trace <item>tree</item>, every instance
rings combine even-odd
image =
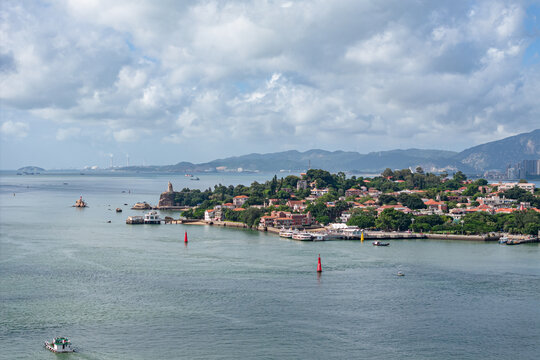
[[[325,225],[329,223],[330,222],[330,218],[326,215],[320,215],[316,217],[316,221],[323,225]]]
[[[193,218],[199,219],[203,219],[204,218],[205,210],[204,208],[196,208],[193,212]]]
[[[347,225],[352,226],[357,226],[362,229],[371,228],[375,226],[375,217],[371,215],[365,214],[357,214],[359,215],[354,215],[347,221]]]
[[[276,193],[277,185],[277,175],[274,175],[274,176],[270,184],[270,194],[273,195]]]
[[[411,223],[412,215],[406,214],[392,208],[383,210],[379,216],[376,220],[376,226],[386,231],[397,230],[403,231],[408,229]]]
[[[295,189],[297,186],[298,181],[299,179],[298,177],[293,175],[289,175],[283,179],[283,186]]]
[[[394,176],[394,175],[393,171],[389,168],[387,168],[382,172],[381,176],[386,177],[384,178],[389,178]]]
[[[311,181],[316,181],[318,187],[324,187],[328,186],[335,185],[335,180],[331,173],[327,171],[318,169],[309,169],[306,174],[306,178]]]
[[[477,192],[478,188],[475,184],[470,184],[465,191],[463,191],[462,195],[467,196],[472,196]]]
[[[389,195],[383,194],[379,196],[378,200],[379,204],[383,205],[390,204],[394,205],[397,203],[397,199],[393,195]]]
[[[240,218],[244,223],[251,227],[255,225],[259,222],[260,218],[264,213],[264,211],[260,209],[256,208],[249,208],[242,212],[241,213]]]
[[[497,222],[495,216],[488,213],[482,212],[475,212],[465,215],[463,218],[463,227],[466,232],[479,234],[480,233],[486,233],[490,232],[497,231]]]
[[[426,208],[426,206],[420,197],[421,196],[415,195],[410,195],[405,193],[401,193],[398,197],[397,200],[402,204],[407,207],[411,209],[419,209]]]
[[[316,218],[316,219],[321,216],[327,216],[328,218],[328,210],[325,204],[321,202],[315,202],[317,203],[312,203],[307,206],[306,208],[306,212],[311,212],[312,216]],[[321,222],[318,220],[317,220],[317,221]]]
[[[416,173],[420,174],[424,174],[424,172],[422,168],[422,167],[419,166],[415,169]]]
[[[462,173],[464,172],[459,171],[454,174],[453,179],[461,183],[462,182],[466,180],[467,178],[465,174]]]
[[[520,188],[517,186],[507,190],[502,194],[508,198],[517,200],[519,202],[528,202],[534,207],[539,207],[540,205],[540,197],[538,197],[525,190]]]
[[[479,186],[484,186],[488,185],[488,181],[484,179],[480,179],[476,180],[476,185]]]

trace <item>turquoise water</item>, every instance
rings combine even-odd
[[[383,248],[352,241],[301,243],[254,231],[189,225],[128,226],[124,223],[128,215],[141,214],[128,208],[139,200],[155,204],[170,179],[176,188],[190,186],[204,188],[219,182],[229,185],[267,179],[264,175],[219,176],[209,175],[196,182],[180,176],[101,176],[59,175],[21,176],[3,175],[0,179],[0,343],[4,349],[21,346],[16,355],[0,351],[0,357],[8,359],[224,359],[239,358],[260,359],[289,358],[344,359],[535,359],[540,351],[540,249],[537,244],[508,247],[495,244],[431,241],[391,241],[391,246]],[[59,335],[70,337],[79,354],[54,355],[41,347],[43,341]],[[70,207],[81,194],[88,203],[88,208],[78,209]],[[315,272],[318,253],[322,255],[323,271],[320,277]],[[189,245],[183,243],[184,231],[188,231]],[[397,271],[405,272],[406,277],[396,277]],[[121,213],[114,212],[117,206],[125,210]]]

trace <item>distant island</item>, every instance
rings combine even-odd
[[[46,170],[40,167],[32,166],[27,166],[17,169],[17,173],[20,174],[29,175],[40,174],[41,172],[45,172]]]

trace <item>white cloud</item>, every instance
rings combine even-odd
[[[540,105],[536,99],[540,85],[538,67],[523,67],[521,59],[530,41],[524,31],[525,3],[501,1],[407,2],[391,0],[385,2],[237,1],[156,2],[152,1],[57,0],[44,7],[38,3],[6,2],[0,9],[3,21],[0,27],[0,98],[2,106],[26,112],[60,127],[56,134],[58,142],[85,132],[88,128],[104,130],[110,140],[127,143],[154,136],[154,140],[172,144],[195,138],[214,155],[214,144],[235,141],[246,153],[253,147],[263,151],[275,151],[275,139],[280,138],[279,146],[337,148],[360,150],[383,146],[429,146],[460,149],[493,136],[500,137],[502,129],[520,132],[536,128]],[[20,134],[28,132],[22,124]]]
[[[140,137],[141,133],[134,129],[123,129],[118,131],[114,131],[113,134],[114,139],[118,142],[133,142],[137,141]]]
[[[77,140],[77,139],[81,132],[81,128],[76,127],[74,128],[64,128],[58,129],[56,134],[56,138],[58,141],[71,140]]]
[[[403,39],[400,35],[405,34],[403,29],[397,32],[387,31],[375,35],[371,38],[364,41],[348,49],[345,55],[346,60],[347,59],[353,60],[365,65],[380,64],[389,64],[399,62],[404,48],[402,43]]]
[[[28,135],[29,125],[23,122],[16,122],[10,120],[3,122],[0,128],[0,132],[6,137],[24,138]]]

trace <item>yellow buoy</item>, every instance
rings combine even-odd
[[[361,242],[365,241],[364,240],[364,233],[362,230],[361,235]]]

